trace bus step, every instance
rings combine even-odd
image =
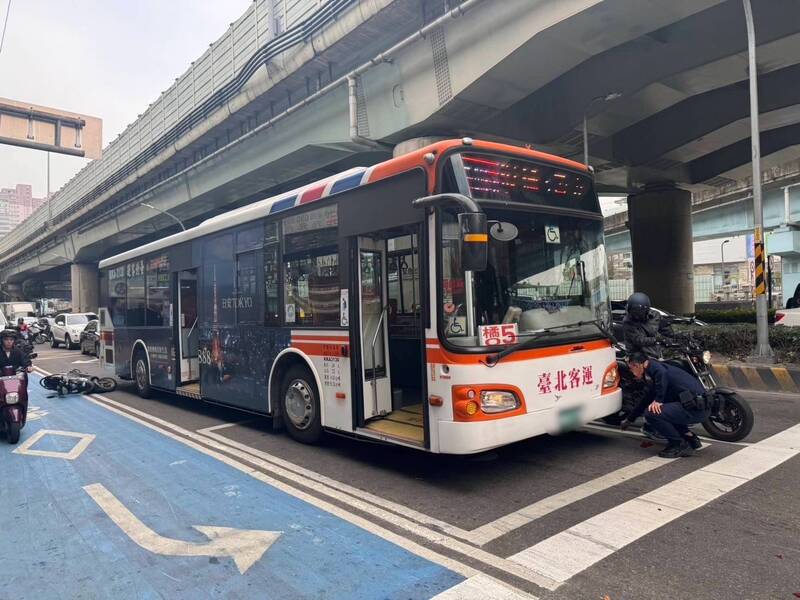
[[[196,382],[197,383],[192,383],[181,386],[176,389],[176,394],[194,399],[201,400],[202,398],[200,391],[200,384]]]

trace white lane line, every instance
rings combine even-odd
[[[253,422],[253,419],[236,422],[225,423],[214,426],[209,427],[200,429],[197,430],[197,433],[204,434],[223,429],[242,425]]]
[[[677,459],[666,459],[655,456],[634,463],[545,498],[507,515],[477,528],[469,532],[472,539],[477,543],[483,545],[516,529],[532,522],[550,513],[644,474],[659,468],[672,462]]]
[[[262,459],[278,467],[289,471],[320,484],[320,490],[324,492],[324,487],[332,488],[361,500],[365,500],[375,505],[428,526],[468,541],[473,541],[470,532],[420,512],[414,510],[356,487],[349,485],[260,450],[215,433],[209,432],[204,435],[225,445],[235,448],[255,457]]]
[[[776,467],[800,453],[800,425],[795,425],[787,430],[736,452],[659,488],[595,516],[508,558],[533,571],[562,583],[624,547],[668,523],[697,509]]]
[[[449,537],[440,532],[431,530],[409,520],[374,506],[358,498],[332,490],[328,490],[319,484],[306,479],[232,447],[191,431],[98,394],[84,398],[98,405],[148,427],[217,459],[257,479],[388,540],[416,554],[470,578],[479,572],[474,568],[444,556],[355,514],[344,510],[318,497],[300,490],[229,457],[199,445],[193,439],[255,465],[264,470],[288,479],[315,491],[320,491],[328,496],[443,547],[481,561],[509,574],[531,582],[546,589],[555,589],[557,585],[555,581],[528,570],[522,566]]]
[[[436,595],[430,600],[539,600],[534,596],[525,594],[518,590],[513,589],[493,578],[483,574],[479,574],[463,581],[455,586]]]

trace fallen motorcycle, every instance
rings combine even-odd
[[[94,376],[80,372],[78,369],[73,369],[65,373],[52,374],[44,377],[40,380],[40,385],[46,389],[57,392],[59,396],[74,394],[89,394],[98,392],[105,393],[111,392],[116,389],[117,383],[115,379],[111,377],[102,377]]]

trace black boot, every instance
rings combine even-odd
[[[684,440],[688,443],[693,450],[698,450],[702,448],[702,442],[696,434],[690,432],[690,433],[684,436]]]
[[[667,458],[676,458],[694,455],[694,451],[687,441],[682,440],[679,442],[670,442],[659,454],[660,457]]]

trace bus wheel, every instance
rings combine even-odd
[[[145,355],[142,351],[136,353],[134,360],[134,379],[137,392],[139,396],[146,399],[150,397],[152,390],[150,384],[150,378],[148,361]]]
[[[287,371],[282,388],[282,414],[284,423],[289,433],[294,439],[303,443],[312,444],[318,442],[322,435],[322,425],[321,421],[319,397],[312,375],[307,369],[300,366],[293,366]]]

